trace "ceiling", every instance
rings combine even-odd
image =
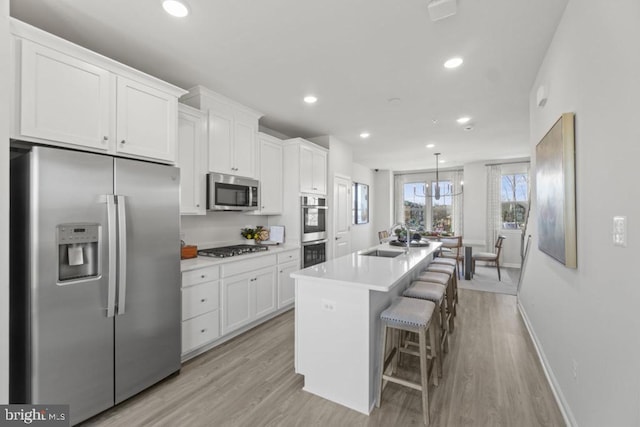
[[[528,96],[537,71],[568,0],[458,0],[458,14],[433,23],[429,18],[426,0],[332,0],[312,1],[290,0],[187,0],[192,13],[182,20],[165,14],[159,0],[11,0],[11,16],[184,88],[200,84],[264,113],[259,124],[292,137],[311,137],[330,134],[353,147],[354,161],[371,168],[399,170],[423,170],[435,167],[434,152],[442,152],[443,168],[475,161],[516,158],[529,155]],[[443,68],[444,61],[453,56],[463,56],[464,64],[454,71]],[[454,120],[463,115],[470,116],[473,130],[467,131]],[[306,105],[301,98],[312,93],[320,99],[313,105]],[[365,130],[372,135],[364,141],[358,135]],[[428,142],[437,146],[427,150]]]

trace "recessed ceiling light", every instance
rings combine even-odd
[[[458,67],[463,64],[463,59],[460,57],[449,58],[444,64],[444,67],[449,69],[453,69]]]
[[[175,17],[186,17],[189,13],[189,9],[187,5],[184,1],[174,0],[163,0],[162,4],[165,11],[171,15]]]
[[[369,138],[370,134],[371,133],[366,132],[362,132],[360,135],[360,137],[364,139]]]
[[[456,123],[463,124],[468,123],[471,119],[470,117],[464,116],[465,117],[461,117],[456,120],[458,122]]]
[[[318,98],[317,97],[312,95],[309,95],[304,97],[304,102],[309,103],[307,104],[312,104],[317,102]]]
[[[435,144],[431,143],[429,144],[428,145],[427,143],[426,148],[434,148],[435,146]]]

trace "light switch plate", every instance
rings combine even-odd
[[[626,216],[613,216],[613,242],[615,246],[627,247],[627,243]]]

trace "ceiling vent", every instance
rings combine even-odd
[[[456,0],[432,0],[428,5],[428,10],[430,17],[432,21],[436,21],[455,15],[457,11],[457,5]]]

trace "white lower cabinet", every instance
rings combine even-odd
[[[195,270],[182,272],[182,355],[188,353],[220,337],[220,286],[218,265]]]
[[[283,252],[278,255],[278,309],[293,304],[295,300],[295,280],[289,276],[290,274],[300,269],[300,250],[290,250],[292,251]]]
[[[293,305],[295,296],[294,281],[289,277],[291,272],[296,271],[300,268],[300,249],[294,249],[242,260],[236,260],[218,265],[194,269],[182,272],[182,356],[191,357],[211,347],[216,341],[223,342],[225,336],[250,325],[255,325],[262,319],[268,318],[279,310]]]
[[[276,310],[276,270],[273,266],[222,279],[222,333],[226,334]]]

